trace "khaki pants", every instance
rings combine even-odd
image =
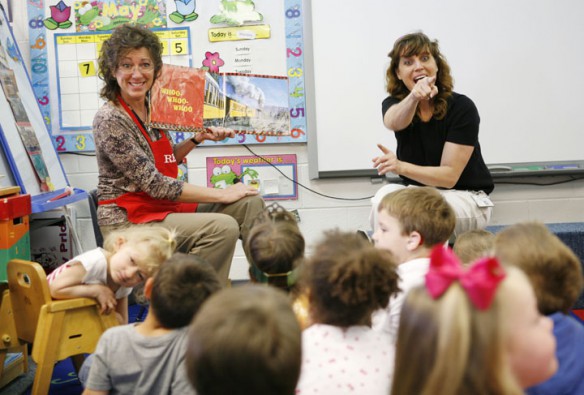
[[[265,206],[263,199],[258,196],[249,196],[229,205],[219,204],[200,204],[196,213],[176,213],[170,214],[161,222],[152,223],[176,230],[178,234],[177,241],[178,251],[197,255],[205,259],[215,268],[222,283],[227,284],[236,243],[238,239],[242,240],[246,256],[249,256],[245,244],[250,229],[254,221],[263,210]],[[103,226],[101,228],[104,238],[119,226]]]
[[[473,195],[478,195],[482,197],[488,197],[483,191],[476,192],[474,191],[450,190],[438,190],[453,209],[456,216],[456,224],[454,232],[455,237],[466,231],[474,229],[482,229],[488,225],[492,212],[492,207],[478,207],[477,203],[473,200]],[[380,188],[372,199],[372,208],[369,220],[374,231],[378,226],[377,221],[378,207],[383,197],[390,193],[407,187],[400,184],[392,184],[390,183]],[[413,185],[408,187],[417,187]]]

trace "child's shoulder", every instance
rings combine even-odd
[[[80,263],[89,273],[93,267],[98,266],[107,266],[107,259],[104,250],[100,248],[96,248],[85,252],[76,256],[70,261],[71,263],[76,262]]]

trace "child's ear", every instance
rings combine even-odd
[[[413,251],[423,244],[423,238],[419,232],[415,231],[414,231],[409,234],[409,235],[407,243],[407,248],[409,251]]]
[[[154,281],[153,277],[148,277],[150,278],[147,278],[144,284],[144,290],[143,288],[144,295],[149,301],[151,298],[151,294],[153,286],[153,281]]]

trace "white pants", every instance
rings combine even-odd
[[[454,237],[466,231],[474,229],[482,229],[488,225],[492,211],[492,207],[479,207],[473,197],[473,195],[487,197],[486,193],[482,191],[441,190],[438,190],[454,210],[456,218],[456,224],[454,232]],[[377,221],[378,207],[383,197],[390,193],[406,187],[400,184],[394,184],[390,183],[380,188],[372,199],[372,210],[370,216],[371,227],[375,231],[378,225]],[[412,185],[407,187],[418,187]]]

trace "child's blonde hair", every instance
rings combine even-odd
[[[482,229],[475,229],[473,230],[465,231],[457,237],[453,249],[454,252],[464,264],[468,264],[482,257],[492,255],[495,240],[495,236],[492,232]]]
[[[378,211],[386,210],[388,214],[397,219],[400,223],[402,234],[406,235],[416,231],[422,236],[422,242],[423,246],[430,248],[438,244],[444,243],[449,239],[453,232],[456,224],[456,219],[454,211],[444,198],[435,188],[427,187],[410,187],[398,190],[387,195],[383,198],[378,207]]]
[[[438,394],[451,395],[493,395],[497,394],[516,395],[524,394],[520,384],[513,373],[508,359],[507,344],[511,329],[506,322],[509,315],[511,291],[521,281],[527,282],[526,276],[517,268],[508,268],[506,278],[499,284],[493,302],[487,310],[479,310],[473,306],[466,292],[458,282],[453,282],[439,299],[433,299],[424,285],[411,290],[405,300],[401,314],[396,350],[396,362],[392,395],[409,395],[413,394],[430,395]]]
[[[571,249],[567,246],[542,223],[536,222],[528,222],[509,226],[498,233],[495,240],[495,253],[502,263],[518,266],[526,273],[534,289],[538,303],[538,308],[541,313],[547,315],[560,311],[564,313],[568,313],[582,291],[583,281],[581,262]]]
[[[108,234],[104,241],[104,248],[109,254],[113,253],[119,248],[118,244],[120,240],[138,250],[144,259],[135,263],[150,276],[154,275],[162,263],[172,256],[175,251],[177,245],[176,236],[176,231],[161,226],[153,225],[135,225],[115,230]]]

